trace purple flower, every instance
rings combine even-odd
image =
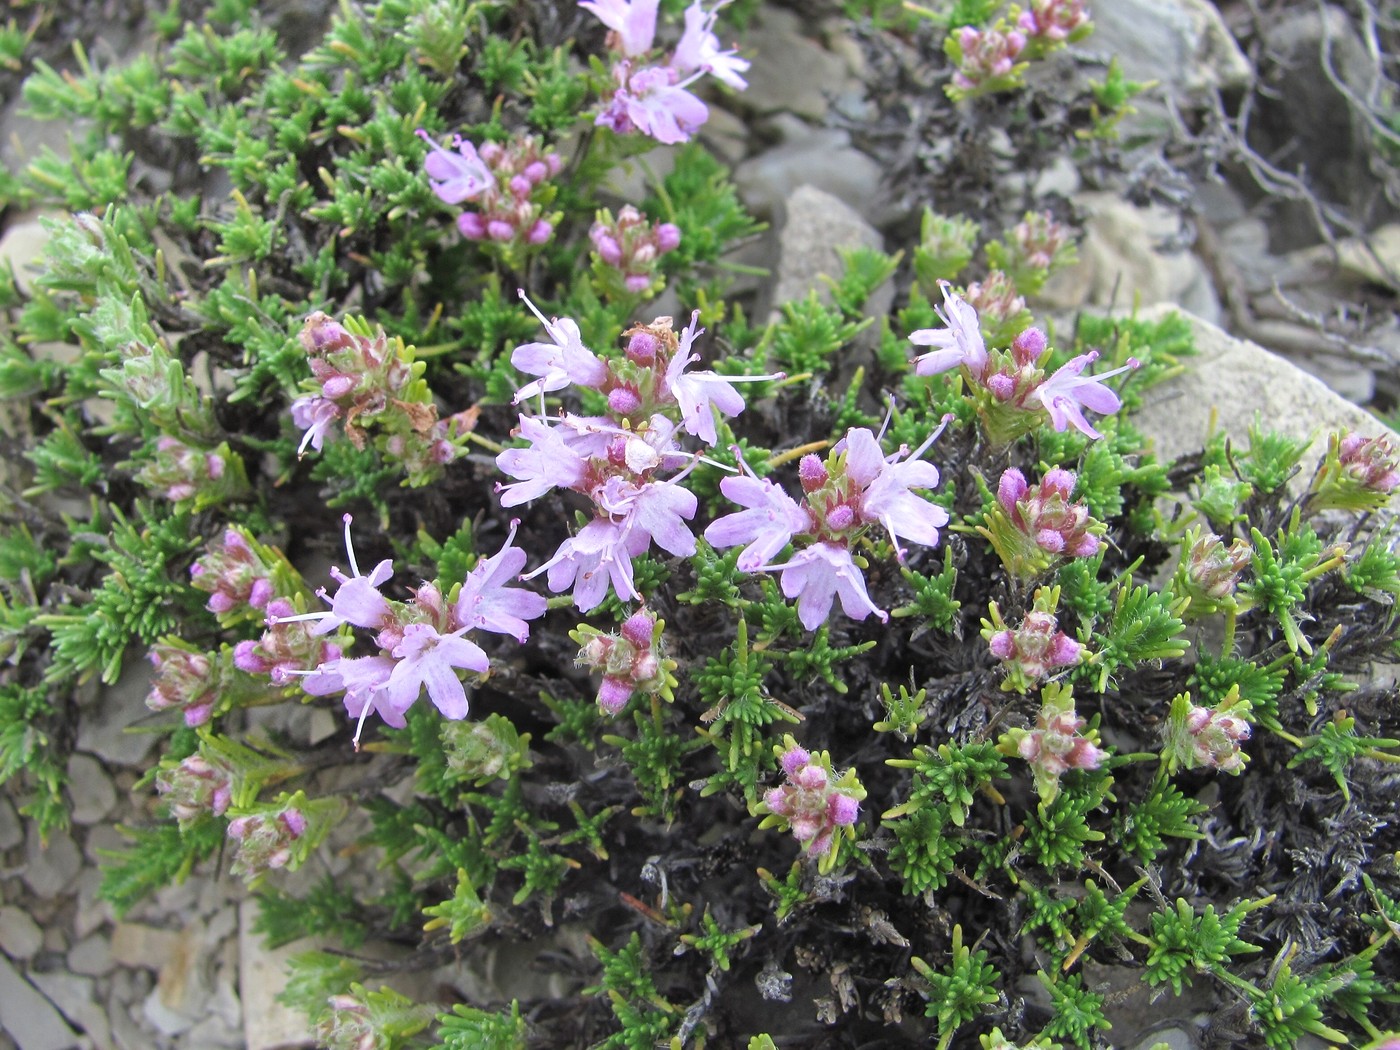
[[[696,0],[684,13],[685,29],[669,63],[682,75],[695,71],[707,72],[736,90],[744,90],[748,84],[741,74],[750,67],[750,62],[738,56],[735,50],[722,50],[713,30],[717,18],[718,4],[715,11],[706,12],[700,1]]]
[[[653,47],[659,0],[583,0],[578,5],[593,14],[614,33],[616,46],[628,57],[634,57],[645,53]]]
[[[521,480],[498,488],[503,507],[511,507],[530,501],[557,486],[571,488],[582,482],[588,462],[567,444],[562,436],[544,420],[521,415],[519,432],[531,443],[529,447],[508,449],[497,456],[497,465],[505,474]]]
[[[886,458],[874,434],[866,428],[851,429],[845,439],[847,476],[863,488],[860,498],[860,519],[866,522],[878,522],[884,526],[896,548],[896,556],[902,560],[904,552],[898,545],[899,536],[926,546],[935,546],[939,540],[938,528],[948,523],[949,515],[944,509],[914,495],[909,490],[915,488],[932,489],[940,481],[937,468],[919,458],[939,435],[947,424],[947,419],[911,454],[905,446]]]
[[[368,576],[362,574],[358,566],[352,544],[350,530],[352,515],[346,514],[344,518],[346,548],[353,575],[348,577],[334,566],[330,572],[339,585],[333,598],[327,598],[325,588],[317,593],[331,604],[331,611],[282,616],[268,616],[269,625],[298,621],[318,621],[309,633],[314,636],[325,635],[347,623],[377,631],[392,614],[387,601],[377,590],[393,575],[392,560],[386,559],[377,564]]]
[[[917,345],[933,346],[939,348],[914,358],[916,375],[927,376],[941,373],[963,365],[975,377],[981,377],[988,365],[988,356],[981,333],[976,310],[955,292],[947,281],[940,281],[945,306],[935,309],[946,326],[946,330],[923,329],[914,332],[907,338]]]
[[[470,141],[454,135],[453,144],[456,152],[448,151],[436,143],[421,127],[416,133],[429,144],[431,151],[425,159],[424,167],[432,183],[433,192],[447,204],[454,205],[474,197],[495,183],[495,178]]]
[[[318,395],[308,395],[297,399],[293,402],[290,409],[294,424],[305,431],[297,450],[298,456],[304,455],[308,445],[316,451],[321,451],[326,436],[331,427],[341,417],[341,410],[335,402]]]
[[[527,621],[543,615],[548,605],[543,596],[522,588],[506,585],[517,578],[526,561],[525,551],[513,545],[519,520],[512,520],[505,544],[495,556],[481,559],[468,574],[460,592],[454,613],[456,620],[465,630],[476,629],[511,635],[523,644],[528,639],[529,629]]]
[[[732,383],[764,381],[785,378],[783,373],[759,376],[722,376],[710,370],[685,374],[686,367],[699,359],[699,355],[690,352],[694,339],[705,330],[698,328],[699,310],[692,313],[691,323],[683,330],[665,375],[665,387],[680,405],[682,413],[682,428],[712,447],[718,439],[712,406],[728,417],[737,416],[745,407],[744,399],[733,387]]]
[[[344,704],[349,715],[357,719],[354,742],[357,749],[363,724],[370,710],[374,710],[390,727],[401,728],[406,725],[405,713],[409,705],[396,706],[384,689],[394,669],[395,661],[385,655],[359,658],[338,658],[322,664],[313,672],[303,677],[302,686],[307,693],[322,696],[344,691]]]
[[[807,630],[815,630],[827,619],[834,599],[839,596],[844,614],[859,621],[873,613],[883,621],[888,621],[888,615],[873,604],[868,594],[862,574],[847,548],[832,543],[818,542],[798,552],[785,564],[762,566],[755,570],[781,572],[781,589],[788,599],[798,599],[799,620]]]
[[[457,720],[467,715],[466,692],[456,670],[460,668],[483,674],[489,672],[489,660],[482,649],[462,636],[466,628],[443,635],[429,623],[412,623],[403,628],[403,640],[393,648],[392,655],[397,661],[384,688],[390,706],[403,712],[414,703],[425,685],[432,701],[445,718]]]
[[[1114,391],[1103,385],[1103,380],[1138,367],[1140,362],[1131,358],[1126,365],[1112,371],[1089,377],[1082,377],[1083,370],[1100,356],[1096,350],[1072,359],[1056,371],[1035,390],[1035,394],[1049,413],[1055,431],[1063,432],[1071,425],[1089,437],[1097,439],[1103,436],[1091,426],[1084,416],[1080,406],[1102,414],[1114,414],[1121,406],[1121,400]]]
[[[774,482],[759,478],[740,457],[739,463],[744,475],[724,478],[720,483],[721,492],[733,502],[747,509],[715,519],[706,529],[703,536],[714,547],[723,548],[746,544],[737,561],[739,571],[751,572],[772,559],[791,541],[793,535],[807,530],[811,524],[807,511]]]
[[[700,99],[685,89],[703,74],[697,73],[682,81],[670,66],[646,67],[633,72],[628,62],[622,61],[613,70],[618,86],[608,108],[597,117],[595,124],[611,127],[620,134],[637,130],[664,144],[686,142],[708,118],[708,108]]]
[[[608,374],[606,363],[583,345],[578,325],[570,318],[557,318],[552,322],[546,319],[521,289],[519,296],[543,324],[554,344],[530,343],[519,346],[512,353],[510,363],[520,371],[542,377],[519,389],[514,398],[516,404],[535,395],[564,388],[573,383],[595,388],[601,386]]]
[[[598,606],[606,596],[610,582],[615,593],[625,601],[639,598],[633,580],[632,558],[645,552],[648,538],[642,533],[630,531],[618,522],[599,517],[585,525],[576,536],[564,541],[553,558],[523,578],[528,579],[541,572],[547,572],[547,583],[552,591],[559,593],[573,587],[574,606],[581,612],[587,612]]]

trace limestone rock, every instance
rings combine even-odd
[[[30,980],[59,1010],[68,1021],[82,1030],[95,1048],[103,1048],[111,1046],[111,1035],[105,1010],[98,1003],[95,992],[95,983],[91,977],[56,972],[43,974],[35,973],[30,975]]]
[[[26,911],[17,906],[0,907],[0,951],[13,960],[24,961],[33,957],[41,948],[43,941],[42,931]]]
[[[1111,193],[1094,192],[1077,195],[1074,203],[1087,214],[1084,241],[1079,245],[1077,264],[1052,276],[1036,301],[1053,310],[1076,310],[1086,307],[1127,309],[1135,304],[1173,303],[1213,321],[1219,317],[1220,307],[1204,265],[1188,251],[1162,248],[1178,235],[1178,221],[1175,214],[1160,206],[1138,207]]]
[[[156,970],[162,967],[175,951],[180,936],[176,932],[136,923],[118,922],[112,932],[110,950],[113,958],[124,967]]]
[[[1158,457],[1165,462],[1202,449],[1213,411],[1218,413],[1218,427],[1242,443],[1247,442],[1248,428],[1261,418],[1268,427],[1295,438],[1320,435],[1303,460],[1302,478],[1307,478],[1325,450],[1325,431],[1342,427],[1370,436],[1388,435],[1398,442],[1400,438],[1373,416],[1335,393],[1319,380],[1258,345],[1234,338],[1214,325],[1186,314],[1194,329],[1197,354],[1183,373],[1146,391],[1144,407],[1132,417],[1134,424],[1153,440]],[[1143,318],[1159,317],[1172,308],[1163,305],[1141,312]]]
[[[5,797],[0,797],[0,850],[6,850],[18,845],[24,841],[24,829],[12,804]]]
[[[126,731],[152,715],[145,703],[145,697],[150,692],[151,670],[149,663],[133,653],[128,655],[125,669],[115,685],[99,689],[96,700],[84,711],[80,724],[77,746],[79,750],[96,756],[110,767],[127,766],[144,767],[144,761],[158,738],[154,734]]]
[[[878,223],[886,217],[876,211],[881,207],[881,196],[877,191],[883,174],[877,162],[854,147],[847,132],[837,129],[820,129],[806,136],[794,138],[748,159],[735,169],[734,178],[742,199],[756,215],[771,217],[796,188],[805,184],[823,190],[859,211],[866,219]]]
[[[797,187],[786,203],[786,219],[779,236],[779,260],[773,294],[773,307],[805,296],[814,288],[824,301],[830,302],[830,290],[821,277],[839,278],[845,268],[837,250],[859,247],[883,249],[883,237],[854,210],[832,195],[809,185]],[[889,286],[876,292],[873,298],[886,300],[872,305],[872,312],[880,316],[887,312],[893,292]]]
[[[299,942],[274,950],[264,949],[260,935],[254,932],[253,927],[257,914],[257,902],[245,901],[240,907],[239,949],[240,953],[240,990],[242,1001],[245,1039],[248,1050],[286,1050],[313,1045],[314,1040],[305,1017],[275,1000],[286,984],[285,967],[290,957],[308,948],[307,944]]]
[[[75,753],[70,758],[67,769],[69,790],[72,801],[71,815],[74,822],[83,825],[97,824],[105,819],[115,807],[117,800],[115,788],[110,777],[100,763],[90,755]]]
[[[1216,7],[1205,0],[1116,0],[1093,6],[1095,32],[1084,45],[1118,58],[1128,79],[1160,82],[1162,93],[1178,97],[1217,88],[1241,87],[1250,83],[1252,67],[1235,42]]]
[[[55,1007],[41,994],[4,958],[0,956],[0,1002],[4,1008],[0,1015],[0,1028],[14,1040],[20,1050],[68,1050],[78,1045],[76,1036]]]
[[[816,121],[824,118],[828,108],[828,99],[845,91],[851,79],[846,61],[805,34],[803,22],[797,15],[769,5],[763,9],[756,22],[744,35],[743,53],[759,56],[746,75],[750,87],[742,95],[744,104],[760,113],[787,112]]]
[[[76,878],[82,866],[82,857],[72,838],[64,832],[53,832],[46,846],[41,840],[36,826],[30,825],[26,844],[26,865],[22,877],[26,886],[39,898],[49,900],[61,895]]]

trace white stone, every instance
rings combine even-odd
[[[744,104],[760,113],[787,112],[815,121],[825,118],[830,98],[844,92],[851,80],[846,61],[842,57],[827,50],[805,33],[802,20],[794,14],[769,5],[762,9],[755,22],[744,35],[744,52],[758,55],[746,75],[749,86],[741,97]]]
[[[0,850],[6,850],[16,846],[24,841],[24,829],[11,803],[5,797],[0,797]]]
[[[1084,238],[1078,249],[1078,263],[1052,276],[1035,302],[1054,310],[1074,311],[1086,307],[1126,310],[1136,304],[1171,303],[1215,321],[1220,311],[1209,276],[1200,260],[1187,250],[1167,251],[1158,247],[1178,235],[1179,221],[1176,214],[1161,206],[1138,207],[1109,192],[1087,192],[1074,197],[1075,204],[1087,214]]]
[[[163,1001],[159,989],[152,991],[144,1001],[142,1008],[142,1018],[163,1035],[170,1036],[178,1035],[188,1030],[194,1025],[196,1018],[171,1009]]]
[[[1215,88],[1245,87],[1252,79],[1252,67],[1234,40],[1216,7],[1205,0],[1116,0],[1093,6],[1095,33],[1082,45],[1118,58],[1128,79],[1160,82],[1164,93],[1174,98]]]
[[[111,972],[116,965],[112,957],[108,938],[98,935],[93,935],[80,940],[69,950],[66,959],[69,968],[73,973],[91,976],[102,976]]]
[[[95,982],[89,977],[60,973],[30,974],[30,980],[61,1012],[68,1021],[82,1030],[94,1046],[101,1048],[111,1046],[111,1038],[106,1012],[98,1003],[95,992]]]
[[[796,189],[786,202],[786,218],[779,237],[779,259],[772,299],[775,308],[786,302],[804,298],[814,289],[825,302],[830,302],[830,289],[822,276],[839,279],[845,269],[838,250],[860,247],[883,249],[883,238],[860,214],[830,194],[809,185]],[[883,315],[890,305],[886,302],[872,307],[872,313]],[[886,299],[892,299],[892,289],[887,289]],[[879,289],[873,298],[881,298]]]
[[[158,738],[150,732],[128,732],[131,727],[154,716],[144,703],[151,685],[151,665],[134,649],[127,654],[124,671],[114,685],[99,689],[95,702],[87,706],[83,712],[77,742],[78,750],[94,754],[110,767],[132,766],[144,769],[146,758]]]
[[[117,795],[111,779],[100,762],[90,755],[75,753],[70,757],[67,768],[69,792],[72,800],[71,816],[74,822],[81,825],[96,824],[105,819],[116,806]]]
[[[136,923],[117,922],[111,937],[110,950],[115,961],[126,967],[155,970],[163,966],[175,951],[179,936],[176,932]]]
[[[39,927],[24,909],[14,906],[0,907],[0,951],[13,960],[26,961],[38,952],[43,942],[43,934]]]
[[[22,877],[26,885],[36,896],[46,900],[62,895],[76,877],[82,865],[82,857],[72,838],[66,832],[56,831],[51,834],[46,846],[42,841],[36,827],[31,825],[26,841],[26,863]]]
[[[17,288],[27,296],[32,294],[36,265],[40,260],[51,236],[38,217],[24,221],[14,222],[8,226],[0,240],[0,266],[12,267]],[[55,216],[48,221],[60,221]]]
[[[1248,429],[1260,421],[1268,428],[1296,438],[1319,435],[1303,461],[1297,484],[1303,484],[1326,449],[1325,431],[1342,427],[1370,436],[1388,435],[1400,442],[1400,438],[1370,414],[1341,397],[1319,380],[1258,345],[1234,338],[1214,325],[1184,313],[1193,326],[1197,355],[1189,359],[1183,373],[1145,391],[1145,404],[1133,417],[1133,423],[1154,441],[1157,457],[1165,462],[1202,449],[1214,412],[1218,428],[1244,447],[1248,440]],[[1169,306],[1161,306],[1142,311],[1141,316],[1149,320],[1171,311]]]
[[[114,916],[111,904],[99,897],[102,878],[101,871],[93,867],[87,867],[80,873],[75,885],[77,903],[73,923],[74,935],[79,938],[85,938],[99,929],[106,923],[113,920]]]
[[[877,161],[853,147],[848,132],[837,129],[820,129],[807,136],[790,140],[744,161],[734,172],[734,180],[746,205],[758,216],[771,216],[796,188],[805,184],[825,191],[859,211],[866,219],[877,223],[883,220],[884,195],[878,193],[883,173]]]
[[[245,1040],[248,1050],[280,1050],[311,1045],[314,1039],[306,1018],[277,1001],[276,997],[285,988],[287,963],[292,956],[309,948],[305,942],[296,942],[271,951],[263,947],[261,936],[252,930],[257,914],[257,902],[244,900],[239,909],[240,990],[242,1001]]]
[[[41,994],[4,958],[0,956],[0,1002],[4,1008],[0,1013],[0,1027],[13,1038],[20,1050],[68,1050],[78,1045],[77,1037],[56,1008]]]

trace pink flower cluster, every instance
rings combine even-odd
[[[554,195],[548,182],[563,170],[559,155],[543,148],[538,137],[519,134],[503,145],[489,141],[477,149],[470,141],[454,136],[451,150],[441,147],[421,128],[416,132],[431,147],[424,163],[434,193],[447,204],[456,205],[471,200],[477,209],[464,211],[457,219],[458,229],[466,239],[517,246],[545,244],[553,234],[554,223],[544,216],[544,206]]]
[[[838,829],[852,827],[859,815],[859,799],[840,783],[834,781],[829,769],[800,746],[792,745],[780,756],[780,763],[786,778],[785,784],[766,791],[763,802],[768,812],[783,819],[808,856],[826,853],[832,846]]]
[[[625,205],[615,220],[608,211],[602,212],[591,228],[589,235],[594,251],[596,275],[600,277],[603,291],[616,299],[624,295],[644,295],[660,284],[657,279],[657,266],[661,256],[676,249],[681,242],[681,231],[672,223],[652,223],[631,205]]]
[[[1002,663],[1006,676],[1005,687],[1024,691],[1054,670],[1078,664],[1083,654],[1083,647],[1060,629],[1055,614],[1042,608],[1032,608],[1017,627],[984,632],[991,654]]]
[[[229,837],[239,843],[232,871],[252,880],[271,870],[286,867],[293,857],[293,845],[307,832],[307,818],[298,808],[289,806],[276,812],[252,814],[238,817],[230,821],[227,831]]]
[[[204,495],[212,502],[217,502],[230,486],[226,477],[225,449],[210,450],[189,445],[179,439],[163,435],[157,439],[152,456],[135,475],[138,482],[172,502],[182,502]],[[235,484],[231,488],[242,487]]]
[[[290,407],[294,424],[305,430],[297,454],[304,454],[308,446],[319,451],[338,422],[356,449],[366,448],[371,423],[388,434],[384,449],[413,473],[451,462],[459,452],[453,441],[456,420],[439,421],[432,399],[412,396],[408,390],[416,375],[402,343],[391,344],[381,328],[373,337],[354,334],[324,313],[318,311],[307,318],[299,337],[319,392],[298,398]]]
[[[1099,768],[1106,756],[1090,736],[1085,735],[1086,721],[1075,713],[1072,697],[1065,691],[1048,693],[1038,716],[1036,728],[1026,731],[1014,731],[1017,752],[1030,766],[1043,805],[1048,803],[1058,795],[1060,776],[1072,769],[1090,770]]]
[[[1338,442],[1338,459],[1346,474],[1362,487],[1376,493],[1387,495],[1394,491],[1400,483],[1400,454],[1390,441],[1384,437],[1368,438],[1356,433],[1346,433]]]
[[[498,468],[517,481],[498,487],[505,508],[525,503],[557,487],[583,493],[593,503],[593,518],[526,579],[545,572],[551,591],[573,590],[575,606],[585,613],[602,602],[610,587],[624,601],[641,598],[634,587],[632,561],[655,545],[682,558],[695,552],[695,539],[687,523],[697,511],[697,497],[679,484],[696,460],[680,448],[679,433],[685,431],[712,445],[717,439],[715,410],[732,417],[744,409],[744,400],[732,384],[745,379],[774,379],[780,376],[728,377],[709,371],[686,372],[699,356],[691,350],[699,333],[697,311],[678,339],[672,330],[670,317],[630,330],[625,357],[607,362],[584,346],[577,324],[569,318],[545,319],[527,298],[552,341],[518,346],[510,359],[517,369],[538,378],[517,390],[517,403],[577,384],[606,395],[608,415],[595,418],[564,414],[556,424],[541,416],[520,415],[518,432],[529,445],[506,450],[497,457]]]
[[[618,715],[636,692],[660,695],[668,685],[664,650],[661,645],[656,618],[644,609],[626,618],[617,634],[588,631],[575,637],[585,640],[575,663],[603,676],[596,699],[600,709],[608,715]]]
[[[886,621],[888,616],[871,601],[852,549],[873,525],[883,527],[902,560],[901,538],[934,547],[949,515],[941,508],[913,494],[912,489],[932,489],[939,483],[938,469],[920,458],[942,430],[942,426],[912,452],[905,446],[886,456],[875,434],[865,428],[852,428],[824,462],[813,454],[802,458],[798,475],[806,499],[800,505],[774,482],[759,477],[740,459],[741,475],[720,481],[721,492],[744,510],[716,519],[705,531],[705,539],[717,548],[745,545],[736,565],[743,572],[779,572],[784,596],[798,601],[798,618],[809,631],[825,622],[837,596],[846,615],[858,620],[873,614]],[[798,535],[810,541],[782,564],[770,563]]]
[[[238,529],[228,528],[221,540],[210,544],[205,554],[191,565],[191,583],[195,588],[211,594],[205,608],[217,614],[224,614],[245,605],[255,609],[263,609],[275,594],[270,569],[254,551],[243,534]]]
[[[1251,725],[1243,718],[1215,709],[1197,705],[1191,707],[1185,721],[1186,738],[1184,742],[1189,751],[1188,768],[1203,767],[1236,774],[1243,770],[1246,759],[1239,748],[1252,736]]]
[[[197,727],[208,722],[219,697],[223,676],[218,666],[205,654],[184,646],[161,642],[152,647],[148,656],[155,668],[152,687],[145,700],[147,707],[153,711],[180,709],[187,727]]]
[[[1018,29],[1007,29],[1000,26],[981,29],[969,25],[961,27],[956,33],[956,58],[958,65],[952,80],[954,87],[963,92],[974,92],[984,87],[991,87],[1011,76],[1017,59],[1026,45],[1026,35]]]
[[[619,55],[612,68],[613,89],[595,123],[621,134],[639,132],[667,144],[687,141],[708,118],[708,107],[687,89],[707,73],[738,91],[748,86],[742,75],[751,64],[732,50],[723,49],[713,31],[719,10],[728,0],[720,0],[710,11],[698,0],[686,10],[684,31],[674,50],[662,61],[657,60],[655,37],[659,0],[584,0],[578,5],[594,15],[609,28],[608,46]]]
[[[1083,415],[1086,409],[1102,414],[1112,414],[1122,406],[1119,396],[1103,383],[1106,379],[1139,366],[1135,359],[1119,369],[1087,377],[1081,373],[1098,358],[1097,350],[1078,356],[1047,376],[1042,366],[1048,347],[1045,334],[1037,328],[1028,328],[1015,337],[1008,351],[989,352],[983,339],[976,309],[954,291],[948,282],[940,281],[945,304],[937,310],[946,328],[914,331],[908,339],[916,345],[936,348],[914,358],[915,373],[926,377],[959,368],[978,400],[979,410],[993,437],[1007,442],[1038,427],[1047,416],[1055,430],[1063,432],[1071,426],[1093,439],[1102,436]]]
[[[204,815],[221,816],[226,812],[232,800],[233,772],[224,765],[212,763],[199,753],[185,757],[176,767],[161,770],[156,776],[156,789],[183,830]]]
[[[1030,0],[1029,9],[1019,16],[1018,26],[1029,38],[1041,40],[1052,45],[1063,44],[1073,35],[1085,31],[1090,17],[1083,0]]]
[[[406,712],[425,690],[445,718],[464,719],[468,708],[466,692],[458,672],[464,669],[483,676],[491,670],[486,652],[464,635],[475,629],[510,635],[522,643],[528,638],[528,621],[542,615],[547,607],[544,597],[508,584],[515,582],[526,559],[523,551],[513,546],[515,521],[500,552],[477,563],[463,582],[451,605],[431,582],[422,584],[408,603],[392,601],[378,591],[392,575],[392,562],[383,559],[367,576],[359,570],[350,537],[350,515],[345,516],[345,539],[352,575],[332,570],[338,585],[334,596],[319,592],[330,605],[329,611],[270,617],[269,624],[311,623],[310,635],[320,636],[349,625],[373,632],[378,655],[349,658],[336,654],[310,671],[290,672],[303,675],[303,689],[316,696],[343,692],[346,711],[359,720],[354,738],[356,746],[368,711],[375,710],[389,726],[404,727]]]

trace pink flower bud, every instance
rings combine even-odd
[[[486,142],[478,149],[478,154],[485,163],[494,167],[502,158],[504,154],[504,150],[498,143],[492,142]]]
[[[547,178],[550,174],[548,164],[538,160],[530,163],[524,168],[522,174],[533,184],[537,184]]]
[[[529,244],[536,246],[546,243],[552,235],[554,228],[552,224],[544,219],[539,219],[531,227],[526,239]]]
[[[788,750],[781,756],[780,763],[785,773],[790,777],[795,777],[799,771],[810,763],[811,757],[809,752],[797,745]]]
[[[512,194],[518,198],[523,198],[527,197],[531,191],[533,184],[529,178],[522,174],[517,174],[509,180],[509,188]]]
[[[626,351],[628,358],[636,364],[647,366],[653,363],[660,348],[659,340],[649,332],[638,331],[631,334]]]
[[[1038,328],[1031,327],[1023,331],[1013,340],[1011,348],[1015,359],[1022,367],[1034,366],[1047,347],[1047,339],[1045,333]]]
[[[630,292],[637,295],[644,294],[651,286],[652,280],[650,276],[643,274],[629,274],[624,279],[624,287]]]
[[[1016,386],[1016,378],[1004,372],[996,372],[986,378],[985,386],[998,401],[1005,402],[1010,401],[1015,394]]]
[[[472,212],[464,212],[457,218],[457,225],[460,232],[466,239],[474,241],[484,239],[487,233],[485,222],[480,214]]]
[[[620,630],[622,637],[639,650],[645,650],[651,647],[655,620],[651,615],[645,612],[639,611],[628,617],[623,623]]]
[[[821,765],[810,763],[798,771],[794,779],[798,786],[804,789],[814,791],[823,789],[827,786],[829,779],[827,772]]]
[[[620,386],[610,391],[607,398],[609,410],[619,416],[629,416],[639,411],[642,406],[641,399],[636,391],[628,387]]]
[[[989,649],[994,657],[1000,660],[1010,660],[1015,654],[1016,650],[1014,633],[1008,629],[997,632],[988,640]]]
[[[607,714],[615,716],[625,708],[633,693],[633,687],[631,683],[619,678],[609,676],[603,678],[600,684],[597,700],[599,707]]]
[[[354,391],[359,381],[357,377],[343,374],[336,374],[322,382],[322,395],[329,399],[334,400],[345,397]]]
[[[782,787],[774,787],[764,793],[764,803],[769,810],[775,813],[781,814],[785,813],[786,805],[786,793]]]
[[[600,259],[608,266],[617,267],[621,265],[623,259],[622,250],[616,239],[606,232],[601,232],[599,227],[595,227],[595,235],[591,237],[595,249]]]
[[[829,528],[838,531],[848,529],[855,521],[855,512],[849,505],[842,503],[831,509],[826,516],[826,522]]]
[[[669,223],[663,223],[658,225],[655,232],[657,248],[663,254],[677,249],[681,242],[681,231],[676,225]]]
[[[486,235],[489,239],[500,242],[510,241],[514,238],[515,230],[513,226],[503,220],[491,219],[486,224]]]
[[[849,826],[854,824],[858,816],[859,804],[855,799],[849,796],[837,794],[830,797],[828,804],[828,812],[833,823],[839,826]]]
[[[826,484],[829,479],[828,471],[820,458],[813,454],[807,454],[802,457],[799,464],[799,478],[804,492],[812,492]]]

